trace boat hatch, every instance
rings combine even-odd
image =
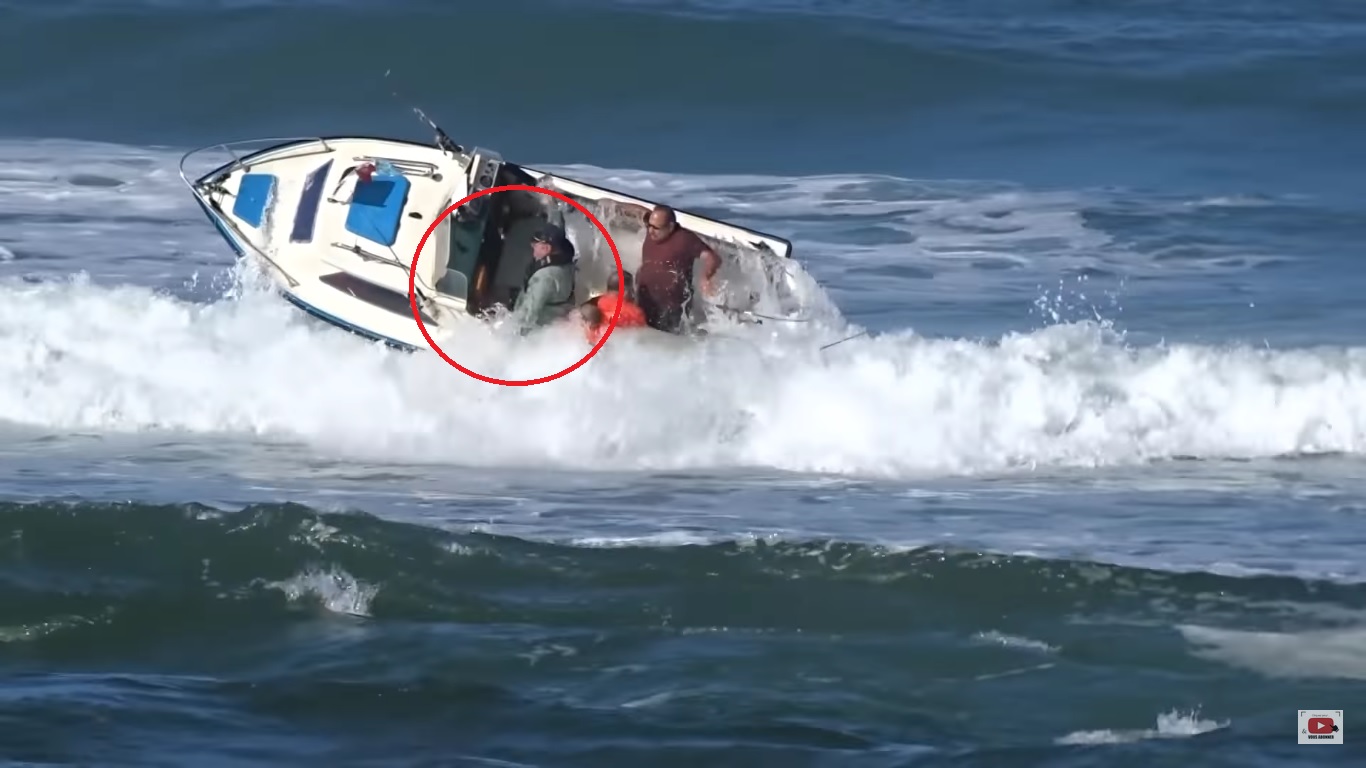
[[[357,184],[349,205],[345,226],[348,232],[386,246],[392,246],[396,241],[403,211],[412,184],[402,173],[376,174],[366,183]]]
[[[233,209],[233,215],[254,228],[260,228],[268,206],[272,199],[277,180],[274,175],[262,173],[249,173],[242,176],[238,192]]]
[[[412,308],[408,296],[383,288],[344,272],[334,272],[320,276],[319,281],[333,288],[376,307],[400,316],[412,318]],[[424,323],[435,326],[437,324],[426,312],[420,313]]]

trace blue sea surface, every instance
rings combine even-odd
[[[1366,702],[1366,265],[1366,153],[1366,5],[1339,0],[1291,3],[811,0],[509,0],[491,5],[430,0],[0,0],[0,759],[15,765],[1053,767],[1363,765],[1361,744],[1300,746],[1298,712],[1313,707],[1359,713]],[[183,152],[212,142],[268,136],[378,134],[429,141],[417,105],[459,142],[791,238],[804,322],[768,323],[679,352],[613,341],[588,365],[551,385],[495,389],[427,356],[390,351],[317,323],[249,281],[177,175]],[[558,367],[553,337],[478,352],[491,369],[532,378]]]

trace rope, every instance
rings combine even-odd
[[[752,317],[781,322],[792,322],[796,323],[807,322],[813,322],[814,318],[807,317],[795,318],[787,318],[770,316],[747,310],[739,310],[708,302],[708,306],[718,310],[727,315],[745,317]],[[819,353],[849,341],[869,335],[870,331],[864,330],[818,348]]]
[[[709,302],[706,305],[725,314],[738,317],[749,317],[778,322],[791,322],[796,323],[813,322],[814,318],[808,317],[792,318],[767,315],[749,310],[740,310]]]
[[[858,333],[820,347],[818,351],[823,351],[830,348],[851,340],[865,336],[869,334],[869,330],[865,330]]]

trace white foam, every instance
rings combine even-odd
[[[1156,728],[1150,729],[1116,730],[1109,729],[1074,732],[1057,739],[1057,743],[1068,745],[1091,745],[1129,743],[1136,741],[1163,738],[1186,738],[1199,735],[1227,727],[1230,721],[1218,721],[1201,719],[1196,712],[1182,713],[1174,710],[1158,715]]]
[[[313,602],[327,612],[352,616],[365,617],[370,615],[370,605],[380,588],[357,580],[344,570],[333,567],[326,570],[310,568],[284,581],[266,582],[265,586],[283,592],[291,603]]]
[[[1128,350],[1097,326],[1079,324],[1005,337],[995,344],[900,335],[850,341],[823,354],[816,349],[849,330],[824,326],[790,330],[773,340],[756,328],[679,353],[615,340],[588,366],[555,383],[528,388],[498,388],[466,377],[430,354],[391,353],[341,333],[308,325],[294,309],[255,292],[207,306],[187,303],[134,287],[104,288],[78,279],[69,283],[0,284],[0,419],[59,430],[233,432],[292,439],[350,456],[472,465],[541,464],[604,469],[767,467],[796,471],[886,475],[983,472],[1022,467],[1122,465],[1178,456],[1239,457],[1361,451],[1366,444],[1366,358],[1361,350],[1288,351],[1182,346]],[[490,375],[525,378],[553,372],[588,350],[581,340],[560,334],[511,342],[479,329],[453,343],[463,364]]]
[[[1004,633],[994,630],[976,633],[973,637],[973,641],[979,643],[997,645],[1007,648],[1050,654],[1057,653],[1058,648],[1043,641],[1021,636]]]
[[[224,266],[226,253],[214,227],[208,225],[178,175],[179,151],[66,140],[0,140],[0,211],[12,220],[0,227],[0,265],[42,278],[85,270],[102,282],[122,281],[153,282],[172,276],[191,280],[196,270]]]
[[[1189,625],[1177,627],[1186,640],[1197,647],[1196,655],[1251,670],[1272,678],[1327,679],[1366,681],[1366,627],[1359,626],[1346,628],[1306,630],[1299,632],[1248,631]]]
[[[1235,267],[1225,260],[1229,254],[1211,246],[1205,259],[1192,254],[1178,261],[1163,261],[1120,242],[1087,222],[1087,211],[1116,203],[1113,191],[1039,191],[1004,182],[969,180],[922,181],[870,174],[788,177],[740,174],[718,175],[676,174],[572,165],[555,167],[560,171],[646,196],[667,199],[684,208],[724,211],[726,217],[763,229],[779,224],[794,231],[803,258],[818,254],[821,274],[834,268],[870,272],[885,282],[885,269],[915,267],[933,274],[936,279],[899,285],[898,290],[934,294],[949,285],[957,291],[997,287],[1006,275],[1027,280],[1047,280],[1064,271],[1101,270],[1133,278],[1226,272],[1277,260],[1268,255],[1239,252],[1244,265]],[[1153,213],[1183,212],[1193,203],[1154,200]],[[858,275],[841,274],[841,281],[858,282]],[[867,240],[874,229],[880,235]]]

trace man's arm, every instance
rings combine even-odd
[[[701,254],[704,267],[704,279],[709,280],[713,278],[720,266],[720,257],[709,247],[703,250]]]
[[[704,295],[711,296],[715,294],[715,287],[713,281],[714,276],[718,272],[721,262],[720,258],[711,248],[704,245],[703,249],[700,254],[703,263],[702,288]]]

